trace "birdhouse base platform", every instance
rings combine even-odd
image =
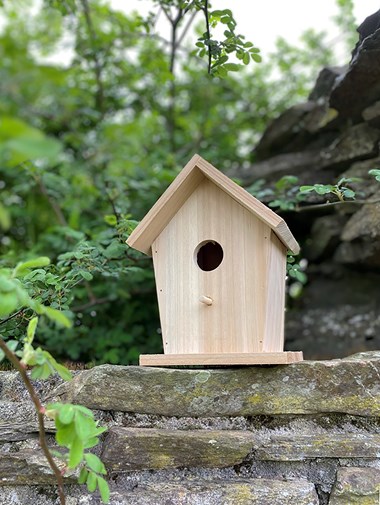
[[[303,361],[303,352],[289,352],[275,352],[253,353],[211,353],[205,354],[201,353],[197,354],[168,354],[140,355],[139,366],[157,366],[159,367],[181,365],[179,366],[196,365],[201,365],[205,366],[212,365],[261,365],[284,364],[288,364],[296,362]]]

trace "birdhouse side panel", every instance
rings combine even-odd
[[[271,229],[209,180],[204,179],[153,243],[152,250],[160,312],[164,350],[167,354],[194,353],[243,352],[262,352],[268,316],[267,308],[272,291],[268,291],[267,285],[272,257]]]
[[[269,252],[266,286],[267,291],[266,296],[267,301],[265,311],[265,327],[263,343],[263,352],[282,352],[284,348],[284,327],[285,305],[286,267],[287,250],[283,243],[278,238],[272,230],[270,238],[271,245]]]

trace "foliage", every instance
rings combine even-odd
[[[107,483],[102,475],[106,475],[106,470],[100,458],[94,454],[90,453],[85,453],[84,450],[91,448],[97,445],[99,441],[99,436],[107,429],[102,427],[98,427],[98,422],[94,420],[94,415],[90,410],[80,405],[54,403],[47,405],[46,415],[54,419],[56,430],[56,440],[59,446],[68,448],[67,464],[68,468],[72,469],[83,463],[79,478],[79,484],[86,484],[89,491],[94,492],[98,486],[104,504],[109,502],[109,489]],[[63,457],[60,453],[56,452],[56,456]]]
[[[237,63],[229,62],[230,55],[235,54],[238,60],[242,61],[246,66],[252,61],[259,63],[262,61],[259,48],[255,47],[253,43],[249,41],[245,41],[245,36],[236,34],[235,32],[237,24],[231,9],[215,10],[209,13],[204,6],[198,7],[204,11],[206,20],[206,30],[198,40],[196,46],[200,48],[198,54],[201,58],[207,53],[209,56],[209,73],[217,77],[226,77],[229,71],[239,71],[243,66]],[[227,29],[224,32],[224,40],[213,40],[210,28],[215,28],[219,22],[226,25]],[[205,4],[207,7],[207,2],[198,2],[198,4]]]
[[[327,195],[331,194],[337,197],[339,201],[343,202],[347,199],[355,199],[356,193],[351,187],[345,186],[359,181],[361,179],[355,178],[341,178],[335,185],[327,184],[317,184],[306,186],[300,186],[300,194],[307,194],[311,192],[315,192],[319,195]]]
[[[57,310],[73,324],[69,327],[56,326],[50,317],[42,317],[39,322],[34,359],[41,361],[40,374],[45,375],[55,364],[45,353],[50,352],[55,358],[100,363],[135,363],[139,353],[160,353],[161,345],[156,295],[150,259],[126,247],[125,241],[134,225],[148,210],[195,151],[225,171],[236,165],[249,166],[253,160],[251,149],[270,119],[307,95],[320,67],[333,61],[325,36],[315,31],[308,31],[296,47],[280,40],[274,54],[258,65],[244,65],[259,58],[258,49],[239,35],[233,13],[228,10],[214,10],[208,4],[209,39],[204,9],[206,2],[153,1],[151,14],[144,18],[136,12],[128,15],[111,8],[104,0],[46,0],[38,5],[33,2],[4,2],[0,41],[0,269],[9,284],[1,290],[5,300],[0,322],[6,340],[22,341],[34,311]],[[286,177],[267,197],[274,209],[289,210],[299,205],[299,196]],[[22,275],[13,276],[13,265],[37,256],[52,258],[51,264],[26,269]],[[187,47],[184,37],[197,11],[201,17],[196,30],[203,47]],[[171,20],[168,39],[156,31],[157,11],[166,12]],[[213,45],[216,22],[229,32]],[[233,66],[223,80],[223,66],[242,64],[245,70],[237,75]],[[209,77],[205,63],[209,65],[208,48],[213,48]],[[197,57],[205,49],[204,60]]]
[[[303,196],[299,193],[298,177],[290,175],[287,175],[282,177],[274,183],[273,187],[266,186],[265,180],[261,179],[257,181],[252,185],[245,189],[257,198],[268,202],[268,206],[283,211],[291,211],[296,210],[298,203],[303,200]]]
[[[67,453],[63,453],[55,451],[55,455],[64,462],[64,467],[71,469],[82,466],[80,483],[86,482],[89,491],[94,491],[98,487],[104,502],[108,504],[109,498],[108,484],[102,476],[106,473],[104,465],[96,455],[83,452],[97,445],[99,441],[99,437],[107,428],[99,427],[92,412],[83,406],[77,405],[56,403],[43,407],[38,398],[35,390],[26,373],[27,366],[31,368],[31,379],[46,379],[56,373],[64,380],[70,380],[72,376],[69,370],[57,362],[50,353],[40,347],[34,348],[33,344],[39,319],[36,314],[41,314],[56,324],[68,328],[72,325],[66,315],[54,308],[46,306],[31,296],[25,286],[25,279],[30,276],[32,269],[36,272],[49,264],[49,258],[41,257],[17,265],[14,269],[1,269],[0,274],[0,315],[14,319],[17,310],[31,315],[26,330],[26,335],[22,340],[10,339],[4,342],[4,336],[0,333],[0,363],[6,356],[20,372],[33,401],[39,417],[40,437],[41,446],[56,476],[60,492],[61,504],[65,502],[61,478],[63,474],[51,457],[51,451],[46,443],[43,419],[43,414],[55,420],[56,432],[56,440],[59,446],[69,449]]]
[[[377,181],[380,182],[380,169],[371,169],[368,173],[373,176],[374,176]]]

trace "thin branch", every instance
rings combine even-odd
[[[44,421],[44,409],[29,378],[25,369],[15,354],[9,349],[4,341],[0,337],[0,348],[4,353],[7,358],[19,372],[24,383],[28,391],[37,413],[39,429],[39,441],[43,452],[55,476],[58,487],[58,492],[61,505],[65,505],[66,503],[63,487],[63,476],[60,470],[54,461],[47,444]]]
[[[208,41],[210,41],[211,37],[209,20],[208,5],[208,0],[205,0],[205,5],[203,9],[202,9],[204,13],[206,25],[206,29],[207,37]],[[212,73],[211,72],[211,62],[212,64],[211,58],[211,54],[210,43],[208,46],[208,74]]]
[[[24,309],[21,309],[19,310],[10,316],[5,319],[4,319],[0,321],[0,325],[7,323],[10,320],[14,318],[23,313]]]
[[[117,222],[118,224],[120,223],[120,219],[121,217],[119,212],[117,211],[115,201],[111,196],[108,190],[108,185],[106,182],[104,189],[108,200],[111,206]]]
[[[338,206],[350,204],[359,205],[375,204],[380,203],[380,199],[375,199],[377,200],[354,200],[350,201],[348,200],[332,202],[328,202],[321,204],[309,205],[298,207],[296,207],[295,212],[312,211],[327,208],[334,206]]]
[[[95,306],[105,304],[112,301],[109,297],[107,297],[103,298],[96,299],[91,300],[87,303],[70,308],[71,312],[81,312]]]
[[[188,21],[186,25],[178,39],[176,43],[176,51],[180,47],[193,22],[197,14],[197,11],[194,11]]]
[[[68,225],[67,221],[60,207],[54,199],[50,196],[48,191],[41,178],[39,177],[34,179],[36,180],[36,181],[42,194],[46,197],[56,216],[60,225],[64,227],[67,227]]]
[[[94,28],[91,16],[91,11],[89,5],[88,0],[81,0],[82,5],[88,31],[90,43],[92,48],[92,56],[94,64],[95,79],[97,86],[97,90],[95,99],[96,103],[96,108],[102,113],[104,113],[104,88],[102,78],[102,72],[103,68],[98,56],[96,45],[97,36]]]

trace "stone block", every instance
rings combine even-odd
[[[254,435],[248,431],[199,430],[169,430],[134,428],[112,427],[106,438],[102,455],[102,460],[110,471],[116,472],[184,467],[201,467],[220,468],[233,466],[242,462],[248,455],[253,447]]]
[[[337,479],[330,498],[329,505],[378,505],[380,501],[380,470],[375,468],[354,468],[340,468],[337,473]]]
[[[283,366],[258,366],[228,369],[183,370],[104,365],[80,373],[71,381],[59,387],[54,394],[62,399],[96,409],[173,416],[203,417],[303,414],[338,413],[365,416],[380,416],[380,361],[378,357],[371,359],[371,352],[357,360],[307,361]]]
[[[55,477],[47,461],[41,451],[22,450],[18,452],[0,452],[0,486],[34,485],[38,484],[43,485],[52,484],[56,483]],[[69,472],[65,474],[67,482],[76,480],[73,472]],[[59,467],[64,464],[56,459],[56,463]],[[2,491],[0,489],[0,497]],[[0,505],[2,504],[0,499]]]
[[[280,435],[271,435],[266,442],[262,442],[255,448],[254,459],[276,461],[301,461],[306,459],[325,458],[353,458],[376,459],[380,454],[380,435],[366,433],[318,433],[306,435],[295,435],[290,432],[288,436]]]

